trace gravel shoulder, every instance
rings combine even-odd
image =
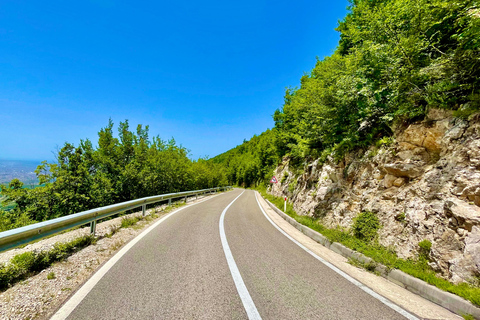
[[[137,212],[106,221],[97,224],[96,231],[97,242],[72,255],[65,260],[54,264],[48,268],[0,293],[0,319],[47,319],[102,265],[107,261],[125,244],[140,234],[143,230],[163,217],[166,212],[166,205],[160,205],[147,211],[147,216],[155,212],[158,216],[153,219],[147,218],[128,228],[119,228],[124,217],[141,216],[141,212]],[[0,263],[8,263],[13,256],[24,252],[50,250],[57,243],[66,243],[84,235],[88,235],[90,231],[89,226],[57,235],[28,245],[22,248],[13,249],[0,254]],[[196,199],[189,199],[187,203],[195,203],[209,196],[203,196]],[[47,275],[54,273],[54,279],[47,279]]]

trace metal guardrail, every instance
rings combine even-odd
[[[96,221],[134,208],[141,207],[144,216],[146,213],[146,205],[166,200],[171,204],[171,199],[181,198],[185,198],[185,202],[188,196],[197,196],[201,194],[216,192],[223,189],[224,190],[233,188],[229,186],[227,187],[219,187],[215,188],[183,192],[166,194],[142,198],[89,210],[34,224],[2,232],[0,232],[0,252],[4,251],[29,242],[40,239],[59,232],[81,225],[90,223],[91,233],[95,235]]]

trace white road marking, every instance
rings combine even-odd
[[[262,212],[269,222],[278,230],[285,236],[315,258],[337,273],[353,284],[361,289],[368,294],[375,298],[395,311],[399,313],[408,319],[413,320],[420,320],[418,318],[402,308],[393,303],[389,300],[382,296],[349,275],[342,271],[332,264],[317,255],[299,242],[289,235],[272,221],[258,201],[258,192],[255,192],[256,196],[256,201]]]
[[[128,252],[131,248],[151,231],[157,227],[160,224],[173,215],[178,212],[192,206],[212,199],[219,195],[216,195],[200,201],[180,208],[168,214],[147,229],[131,241],[126,245],[100,268],[78,291],[55,313],[50,320],[63,320],[67,318],[101,279],[115,264],[122,256]]]
[[[224,225],[224,219],[226,212],[229,208],[245,191],[243,191],[240,195],[235,198],[223,211],[220,218],[219,224],[221,241],[227,261],[228,265],[234,281],[237,290],[249,319],[252,320],[260,320],[262,319],[247,289],[236,264],[231,251],[225,234]]]

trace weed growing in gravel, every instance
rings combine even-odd
[[[136,224],[137,222],[141,220],[141,217],[135,217],[131,216],[133,217],[123,217],[121,223],[121,228],[126,228]]]
[[[65,259],[74,253],[96,241],[95,237],[90,235],[81,237],[67,243],[57,243],[51,250],[38,252],[26,252],[13,257],[7,265],[0,265],[0,290],[5,290],[16,282],[20,281],[45,269],[54,263]]]
[[[120,228],[116,225],[112,225],[109,227],[110,231],[109,233],[105,235],[107,238],[111,238],[118,230]]]
[[[286,213],[300,223],[322,234],[331,242],[338,242],[351,249],[359,252],[373,259],[376,263],[380,263],[390,269],[398,269],[410,275],[420,279],[445,291],[453,293],[470,301],[475,305],[480,306],[480,287],[476,287],[466,283],[454,284],[440,277],[432,270],[428,264],[428,254],[432,245],[427,239],[419,243],[419,247],[420,255],[419,259],[402,259],[397,256],[394,250],[382,246],[376,241],[364,241],[345,231],[339,228],[335,229],[329,229],[322,225],[319,220],[314,219],[311,217],[298,215],[293,208],[292,204],[287,202],[287,208]],[[274,196],[267,193],[265,188],[257,188],[263,197],[267,199],[278,208],[283,208],[284,202],[283,198]]]
[[[55,279],[56,277],[54,272],[50,272],[49,274],[48,272],[47,279],[50,280]]]

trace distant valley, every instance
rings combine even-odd
[[[21,181],[26,185],[34,185],[38,184],[38,180],[34,171],[41,161],[21,160],[0,160],[0,184],[8,184],[12,179],[17,178]]]

